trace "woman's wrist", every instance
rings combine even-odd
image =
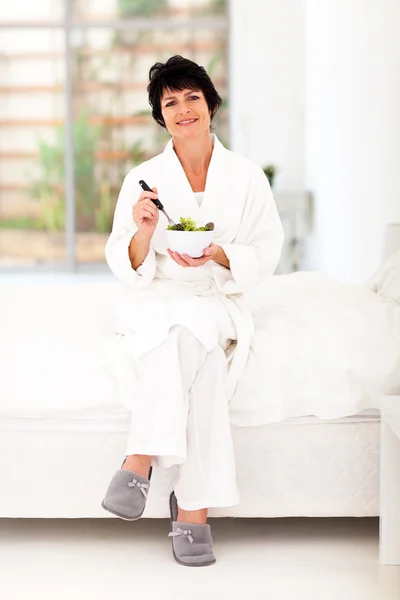
[[[145,235],[139,230],[138,230],[131,239],[130,244],[128,249],[128,253],[132,268],[135,270],[142,264],[147,256],[150,249],[151,238]]]
[[[219,264],[226,267],[226,268],[230,268],[230,262],[224,251],[222,247],[217,245],[217,249],[216,254],[213,260]]]

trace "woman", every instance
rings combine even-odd
[[[111,481],[102,505],[107,510],[130,521],[139,518],[144,511],[153,466],[179,466],[179,478],[170,497],[173,555],[180,564],[191,566],[209,565],[215,562],[207,513],[209,507],[230,506],[239,504],[228,410],[228,404],[247,357],[254,325],[243,295],[273,273],[279,260],[284,235],[268,182],[261,168],[239,155],[225,149],[211,130],[211,123],[222,101],[204,68],[180,56],[173,56],[165,64],[157,63],[150,68],[148,91],[153,118],[172,135],[164,152],[130,171],[124,181],[116,207],[112,232],[106,246],[106,259],[113,273],[127,285],[117,312],[118,322],[114,366],[122,401],[132,409],[132,419],[124,462]],[[214,240],[197,260],[168,249],[165,231],[169,222],[151,200],[159,197],[172,220],[179,222],[180,217],[191,217],[200,227],[211,221],[215,223]],[[144,180],[154,191],[142,191],[138,180]]]

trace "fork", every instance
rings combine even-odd
[[[176,226],[176,224],[169,216],[166,212],[162,204],[159,199],[151,199],[152,202],[156,205],[158,209],[162,211],[166,217],[170,226]],[[143,190],[152,192],[152,189],[148,186],[144,180],[140,180],[139,183]]]

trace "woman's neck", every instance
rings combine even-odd
[[[179,159],[185,172],[195,176],[199,176],[207,172],[210,163],[213,150],[213,138],[212,134],[207,133],[204,137],[195,139],[186,140],[181,138],[173,138],[173,148]]]

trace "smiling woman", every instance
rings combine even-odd
[[[171,128],[176,131],[175,125],[179,127],[188,127],[194,123],[200,121],[199,126],[206,126],[210,131],[210,124],[222,102],[222,99],[215,88],[204,68],[181,56],[173,56],[165,64],[157,63],[151,68],[149,73],[150,81],[148,88],[149,102],[152,107],[153,118],[163,127],[167,129],[172,135]]]
[[[158,62],[151,67],[149,74],[150,81],[148,86],[149,102],[152,107],[152,114],[155,121],[168,130],[174,141],[174,149],[177,154],[193,192],[204,192],[206,184],[207,174],[212,152],[211,131],[211,123],[222,103],[222,99],[204,68],[192,61],[177,55],[167,60],[165,64]],[[222,264],[228,264],[225,257]],[[182,260],[177,263],[183,265]]]
[[[170,498],[174,558],[181,564],[201,566],[215,563],[210,528],[206,522],[208,506],[232,506],[239,502],[228,410],[228,404],[248,356],[254,326],[250,309],[242,295],[273,274],[279,260],[284,234],[268,181],[261,168],[247,159],[226,149],[211,130],[211,122],[223,102],[205,68],[181,56],[173,56],[164,63],[157,63],[150,68],[148,90],[154,120],[172,136],[164,152],[132,169],[125,178],[116,207],[112,232],[106,247],[107,260],[114,274],[127,284],[126,295],[118,309],[118,334],[110,367],[119,382],[120,401],[132,410],[132,423],[127,442],[125,466],[115,473],[103,503],[107,510],[121,516],[121,501],[125,503],[124,518],[140,518],[146,501],[135,490],[127,506],[125,486],[126,470],[133,471],[135,479],[150,487],[151,467],[179,466],[179,479]],[[213,222],[212,243],[190,254],[172,252],[168,246],[168,233],[173,247],[179,238],[179,252],[188,251],[183,239],[210,235],[208,231],[166,231],[168,221],[153,202],[159,197],[175,224],[182,217],[184,223],[194,222],[201,227]],[[190,557],[179,539],[181,525],[186,531],[189,523],[192,541]],[[230,353],[229,376],[225,352],[234,339],[236,343]],[[141,190],[140,180],[148,181],[149,190]],[[154,377],[154,364],[159,376]]]

